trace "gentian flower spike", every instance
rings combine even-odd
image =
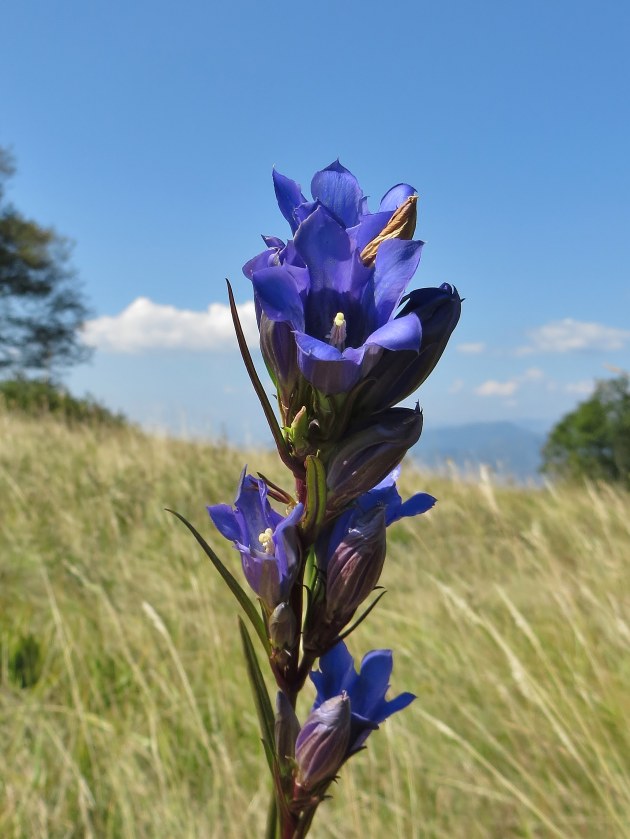
[[[317,693],[313,706],[315,711],[332,698],[346,694],[350,698],[351,728],[348,746],[348,757],[360,749],[371,732],[390,716],[408,706],[416,697],[410,693],[403,693],[388,701],[385,696],[390,686],[389,682],[393,667],[393,658],[391,650],[375,650],[368,653],[362,660],[359,674],[355,671],[353,659],[343,641],[339,643],[320,658],[319,669],[311,672],[311,679],[316,687]]]
[[[301,561],[301,551],[298,525],[303,513],[303,504],[297,504],[285,518],[269,505],[266,483],[246,474],[245,468],[241,475],[234,509],[224,504],[209,506],[208,511],[213,522],[221,534],[232,541],[241,555],[244,574],[253,591],[259,596],[269,614],[281,603],[287,601]]]

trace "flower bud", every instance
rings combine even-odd
[[[422,414],[417,405],[415,409],[393,408],[371,417],[368,423],[350,428],[345,442],[330,456],[327,467],[328,502],[327,507],[329,515],[334,516],[357,497],[377,485],[399,464],[409,448],[417,442],[422,430]]]
[[[297,383],[299,372],[297,361],[297,350],[291,327],[288,323],[273,321],[261,311],[259,326],[261,351],[268,370],[277,388],[278,398],[283,424],[286,424],[294,391]]]
[[[295,641],[297,629],[297,623],[295,615],[289,604],[285,602],[281,602],[273,611],[269,618],[268,625],[270,638],[272,645],[275,649],[283,649],[291,647]]]
[[[386,549],[386,530],[385,519],[386,511],[384,507],[376,507],[355,517],[351,528],[338,545],[328,562],[326,576],[326,618],[331,623],[341,626],[348,622],[357,608],[368,596],[377,584],[384,564]]]
[[[281,761],[284,762],[293,758],[295,754],[295,747],[296,739],[300,730],[300,726],[295,711],[283,691],[278,691],[276,699],[276,710],[274,726],[274,733],[276,753]]]
[[[422,334],[419,350],[385,351],[370,373],[371,382],[362,388],[354,410],[360,415],[381,411],[401,401],[410,395],[427,379],[442,355],[461,314],[461,300],[456,288],[445,283],[438,288],[426,288],[413,291],[407,296],[405,305],[397,317],[413,314],[420,320]]]
[[[302,787],[310,788],[335,776],[346,756],[349,744],[351,720],[350,701],[348,696],[345,692],[323,702],[318,708],[312,711],[297,738],[295,746],[295,756],[298,768],[297,780]]]

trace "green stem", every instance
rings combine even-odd
[[[265,839],[277,839],[278,833],[278,815],[275,791],[273,788],[269,803],[265,834]]]

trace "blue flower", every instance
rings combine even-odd
[[[314,603],[304,630],[304,646],[316,655],[326,651],[336,642],[342,629],[350,622],[356,610],[377,586],[384,564],[386,551],[386,527],[399,519],[424,513],[435,504],[436,498],[425,493],[417,493],[403,503],[395,484],[400,470],[396,469],[379,485],[361,496],[322,532],[316,543],[317,566],[324,582],[325,596]]]
[[[347,752],[347,758],[360,749],[371,732],[390,716],[408,706],[416,697],[410,693],[403,693],[390,700],[385,700],[393,667],[393,658],[391,650],[374,650],[365,655],[362,661],[359,674],[355,671],[353,659],[343,641],[339,643],[320,658],[319,671],[312,671],[310,675],[318,693],[312,707],[314,712],[325,702],[336,696],[348,695],[350,701],[351,719],[351,729]]]
[[[366,200],[355,177],[337,161],[315,175],[311,185],[313,202],[306,200],[298,184],[275,171],[272,175],[279,206],[295,237],[286,243],[274,237],[263,237],[268,248],[244,266],[244,273],[253,281],[263,354],[281,391],[281,407],[286,409],[292,383],[283,388],[285,377],[278,360],[293,371],[295,360],[303,377],[316,389],[328,395],[346,393],[369,378],[376,367],[399,353],[411,353],[415,359],[423,355],[423,306],[411,298],[405,310],[395,314],[419,262],[423,242],[411,240],[415,223],[417,195],[411,185],[399,184],[385,194],[376,213],[369,213]],[[431,340],[431,353],[418,364],[423,370],[404,373],[403,391],[413,381],[422,379],[424,368],[435,364],[457,321],[460,301],[456,293],[442,296],[454,313],[439,319],[443,331],[438,340]],[[381,411],[404,398],[389,390],[385,400],[371,409]]]
[[[303,504],[297,504],[285,518],[271,507],[267,498],[267,487],[264,481],[247,474],[245,468],[241,475],[234,509],[228,505],[222,504],[209,506],[208,511],[213,522],[223,536],[232,541],[241,555],[244,574],[250,586],[261,599],[270,613],[288,598],[300,565],[301,547],[298,525],[303,513]]]

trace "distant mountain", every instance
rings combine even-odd
[[[541,463],[541,450],[547,435],[508,421],[502,422],[483,422],[433,428],[425,427],[419,442],[411,451],[413,457],[428,468],[442,470],[451,462],[462,472],[477,470],[480,464],[487,464],[498,476],[520,480],[528,480],[540,478],[538,471]]]

